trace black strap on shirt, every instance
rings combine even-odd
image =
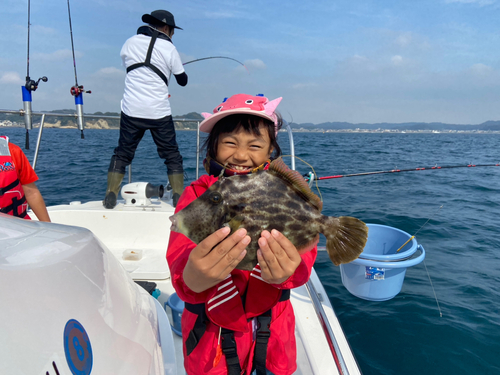
[[[234,338],[234,331],[223,328],[221,328],[221,345],[222,351],[226,359],[227,370],[228,375],[241,375],[241,368],[238,355],[237,350],[236,342]]]
[[[151,34],[151,40],[149,45],[145,62],[139,63],[134,64],[128,67],[127,68],[127,73],[137,68],[145,66],[153,70],[164,82],[168,87],[168,80],[162,71],[151,63],[151,56],[153,51],[154,45],[160,33],[156,30],[153,30]]]
[[[189,333],[188,337],[185,341],[187,355],[189,356],[196,347],[201,339],[206,330],[206,326],[208,321],[208,318],[205,311],[205,304],[195,304],[185,303],[185,309],[198,316],[197,317],[193,329]]]
[[[22,206],[26,201],[26,199],[24,195],[20,200],[16,197],[12,199],[12,203],[6,207],[0,208],[0,212],[3,213],[7,214],[11,211],[13,212],[12,215],[16,217],[24,218],[27,214],[28,213],[24,210],[23,212],[19,213],[18,211],[18,207]]]
[[[0,212],[7,214],[12,211],[12,216],[23,218],[27,216],[26,210],[20,213],[18,212],[18,208],[23,205],[26,201],[26,197],[24,195],[20,200],[16,197],[12,198],[12,203],[5,207],[0,207]],[[7,192],[14,188],[21,182],[17,179],[7,186],[0,189],[0,196],[4,195]]]
[[[19,179],[16,179],[15,181],[5,187],[1,188],[0,189],[0,196],[4,195],[7,192],[13,189],[14,188],[20,183]]]
[[[272,319],[271,310],[268,310],[267,312],[257,317],[256,343],[254,351],[254,368],[256,371],[257,375],[266,375],[266,366],[267,348],[270,335],[270,324]]]

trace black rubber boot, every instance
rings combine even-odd
[[[107,188],[106,193],[105,199],[103,200],[103,204],[105,208],[109,209],[113,209],[116,205],[117,202],[117,198],[124,175],[124,174],[116,172],[108,172]]]
[[[169,182],[172,188],[173,207],[176,207],[178,201],[183,191],[184,187],[184,174],[182,173],[175,173],[171,174],[168,174],[168,176]]]

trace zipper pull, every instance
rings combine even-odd
[[[221,327],[219,327],[218,345],[217,345],[215,358],[214,358],[213,362],[213,366],[214,368],[218,365],[220,361],[222,356],[221,339]]]

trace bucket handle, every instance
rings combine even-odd
[[[370,267],[383,268],[406,268],[417,265],[423,261],[425,257],[425,250],[423,246],[419,244],[417,248],[417,252],[419,249],[421,253],[418,257],[411,259],[400,261],[389,262],[363,259],[358,258],[351,262],[352,264],[356,264]]]

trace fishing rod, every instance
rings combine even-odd
[[[81,132],[81,139],[84,139],[84,132],[83,134],[84,126],[83,98],[83,93],[91,94],[91,91],[85,91],[83,85],[78,85],[77,74],[76,62],[74,46],[73,37],[71,17],[69,0],[67,0],[69,22],[71,41],[73,61],[75,78],[75,85],[70,88],[71,95],[75,97],[75,103],[77,115],[77,124],[78,128]]]
[[[36,90],[40,81],[47,82],[48,78],[44,76],[35,81],[30,78],[29,69],[29,63],[30,41],[30,0],[28,0],[28,21],[27,54],[27,70],[26,81],[24,86],[22,86],[22,93],[24,113],[24,117],[26,132],[25,149],[29,149],[29,130],[33,129],[32,120],[32,96],[31,92]]]
[[[220,58],[221,59],[227,59],[232,60],[240,64],[241,65],[249,72],[247,67],[241,62],[240,61],[233,58],[221,56],[211,56],[213,57],[209,57],[201,58],[189,61],[183,64],[184,65],[190,64],[191,63],[200,61],[204,60]]]
[[[397,169],[381,171],[377,171],[358,173],[339,175],[328,176],[320,177],[314,177],[309,174],[303,176],[309,181],[315,181],[331,179],[348,177],[363,176],[379,174],[406,172],[416,171],[431,170],[449,169],[456,168],[464,168],[483,167],[487,167],[500,166],[500,162],[495,164],[472,164],[462,165],[440,166],[436,165],[431,167],[426,167],[403,169]]]

